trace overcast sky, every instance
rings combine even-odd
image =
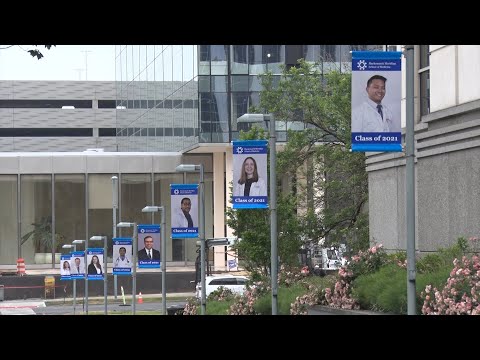
[[[21,47],[15,45],[7,49],[0,49],[0,80],[85,80],[87,75],[87,80],[106,81],[115,81],[115,45],[58,45],[48,50],[42,45],[37,46],[44,56],[41,60],[31,56],[26,50],[35,49],[34,45],[20,45]],[[4,48],[10,45],[0,45],[0,48]]]

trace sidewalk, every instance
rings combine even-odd
[[[167,293],[166,296],[167,300],[174,298],[187,298],[195,296],[195,292],[183,292],[179,293]],[[39,301],[43,301],[47,304],[54,304],[73,301],[73,297],[65,297],[67,298],[43,299],[39,299]],[[119,303],[123,302],[123,298],[120,293],[115,300],[114,295],[107,295],[107,302],[115,302]],[[142,299],[162,299],[162,293],[158,294],[142,294]],[[89,303],[91,301],[97,301],[104,302],[104,296],[88,296]],[[130,293],[129,295],[125,295],[125,300],[131,302],[133,297]],[[77,297],[77,303],[83,301],[83,296],[81,297]],[[138,302],[139,295],[136,295],[136,299]],[[22,301],[21,299],[16,301]],[[1,307],[2,302],[0,302]]]

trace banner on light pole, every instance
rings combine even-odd
[[[177,238],[196,238],[199,236],[198,231],[199,220],[198,211],[198,184],[170,184],[171,194],[171,225],[172,233],[171,235],[172,239]]]
[[[160,225],[156,224],[138,224],[138,245],[137,249],[139,249],[137,253],[138,267],[141,268],[160,268],[160,248]],[[161,239],[163,241],[165,239]]]
[[[104,280],[105,270],[103,266],[104,260],[104,248],[87,248],[87,276],[88,280]]]
[[[60,258],[60,276],[61,274],[60,280],[70,280],[72,279],[71,274],[71,267],[70,263],[71,263],[72,254],[71,253],[69,254],[62,254]]]
[[[132,238],[113,238],[113,275],[131,275],[132,273],[133,262],[132,259],[133,252],[132,251]]]
[[[401,52],[367,51],[352,51],[352,70],[351,101],[352,108],[351,121],[351,131],[352,151],[381,151],[398,152],[402,151],[401,140],[401,86],[402,82],[401,65]]]
[[[233,141],[233,188],[232,207],[238,209],[268,208],[267,183],[268,183],[267,174],[267,140],[246,140],[244,141]]]

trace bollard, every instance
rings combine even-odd
[[[22,276],[26,275],[25,268],[25,263],[23,258],[19,258],[18,260],[17,258],[17,275]]]

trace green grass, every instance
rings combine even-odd
[[[290,308],[291,304],[295,301],[296,297],[307,293],[307,289],[302,284],[297,284],[288,288],[281,286],[278,289],[278,315],[290,315]],[[255,312],[259,313],[263,315],[269,315],[272,313],[271,304],[271,291],[258,299],[254,306]]]
[[[233,304],[234,300],[231,300],[227,301],[207,301],[206,308],[206,314],[209,315],[227,315],[227,312],[230,306]],[[201,310],[199,306],[197,309],[198,314],[200,314]]]

